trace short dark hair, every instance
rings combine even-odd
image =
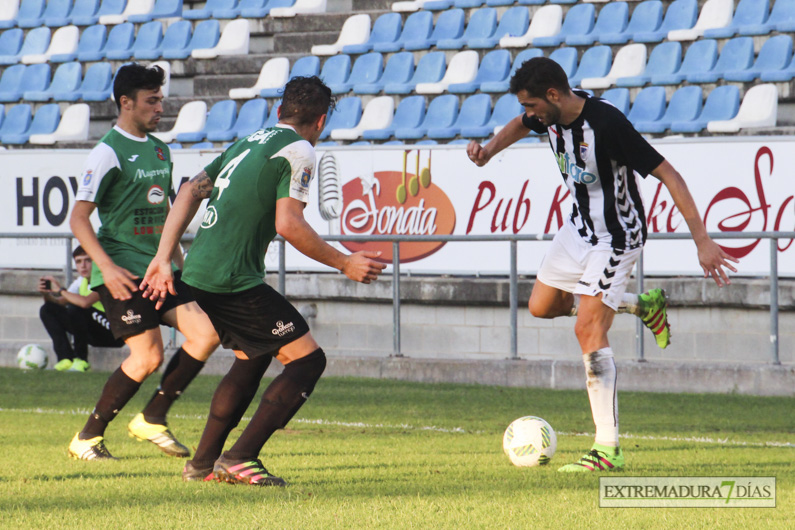
[[[565,94],[571,91],[567,76],[562,67],[556,61],[543,57],[535,57],[524,62],[510,79],[510,93],[515,94],[522,90],[527,91],[530,96],[546,99],[546,93],[552,87]]]
[[[336,102],[332,95],[330,88],[317,76],[311,76],[303,77],[299,76],[290,80],[285,86],[283,91],[280,114],[280,119],[295,125],[302,126],[311,124],[334,108]]]
[[[120,100],[122,96],[126,96],[134,100],[139,90],[154,90],[162,86],[165,82],[165,72],[160,66],[144,66],[137,63],[130,63],[119,68],[116,74],[113,85],[113,93],[118,111],[122,108]]]
[[[73,259],[78,257],[79,256],[83,255],[87,255],[87,253],[80,244],[73,251],[72,253]]]

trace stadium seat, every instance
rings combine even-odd
[[[24,33],[22,29],[16,28],[5,30],[0,33],[0,65],[8,65],[17,63],[19,58],[20,51],[22,47],[24,38]]]
[[[336,129],[349,129],[354,127],[359,123],[362,112],[362,105],[360,97],[346,97],[337,101],[335,108],[328,117],[326,125],[319,139],[324,140],[329,137],[332,131]]]
[[[391,6],[392,11],[399,12],[415,12],[421,10],[425,4],[434,0],[412,0],[408,1],[403,1],[393,2]]]
[[[60,65],[56,70],[49,85],[45,88],[41,90],[26,90],[23,94],[23,99],[27,101],[44,102],[54,98],[56,93],[70,93],[78,89],[82,80],[82,68],[80,62],[68,62]]]
[[[424,137],[430,128],[439,128],[448,127],[452,125],[458,113],[458,96],[447,94],[432,99],[429,105],[422,123],[415,127],[406,127],[396,128],[394,135],[397,139],[419,139]]]
[[[578,64],[577,60],[578,54],[576,48],[567,48],[565,47],[554,50],[549,56],[550,59],[558,63],[563,69],[569,79],[573,77],[577,69]],[[609,64],[609,58],[608,60],[608,66]]]
[[[168,97],[170,92],[171,70],[171,64],[169,61],[162,60],[153,62],[148,65],[150,67],[156,66],[162,69],[164,73],[164,82],[161,88],[161,91],[164,97]]]
[[[653,122],[659,120],[665,112],[666,104],[665,87],[652,86],[644,88],[638,93],[627,116],[630,122],[634,125],[639,122]]]
[[[439,15],[431,35],[426,38],[420,38],[413,40],[408,40],[403,43],[403,48],[408,51],[423,50],[428,49],[435,45],[439,40],[450,39],[458,39],[463,35],[465,24],[465,12],[461,9],[450,9],[441,12]]]
[[[115,56],[123,56],[131,51],[134,40],[134,34],[135,28],[132,23],[124,23],[112,27],[108,34],[104,48],[93,52],[78,53],[78,60],[83,61],[97,61],[110,55]]]
[[[16,25],[16,21],[19,10],[19,0],[8,0],[6,1],[0,2],[0,29],[8,29],[12,28]]]
[[[353,90],[355,94],[377,94],[382,91],[387,83],[404,83],[408,82],[414,72],[414,55],[410,52],[399,52],[390,57],[379,79],[371,83],[354,83]]]
[[[740,129],[751,128],[772,127],[776,125],[778,98],[778,92],[775,84],[760,84],[752,87],[746,92],[736,116],[730,120],[720,121],[710,121],[707,125],[707,130],[712,133],[737,133]]]
[[[110,63],[105,62],[91,65],[86,71],[81,86],[70,96],[65,94],[55,95],[55,101],[75,101],[79,99],[86,101],[106,101],[111,97],[112,89],[112,81],[113,77]]]
[[[373,43],[373,51],[384,53],[396,52],[403,48],[406,42],[411,42],[423,40],[427,40],[432,33],[433,27],[433,14],[428,11],[420,11],[409,15],[405,22],[400,36],[394,42],[381,42]]]
[[[289,71],[289,60],[284,57],[270,58],[261,68],[258,78],[253,87],[247,88],[234,88],[229,90],[229,97],[233,99],[250,99],[258,97],[263,89],[279,89],[285,85],[288,79]]]
[[[735,71],[748,69],[753,64],[754,58],[754,46],[752,37],[736,37],[727,41],[723,47],[717,61],[711,70],[698,73],[689,74],[685,79],[690,83],[714,83],[723,77],[726,72],[731,71]]]
[[[234,2],[234,5],[231,7],[215,9],[212,12],[212,18],[219,19],[234,19],[241,16],[243,9],[262,11],[256,18],[261,18],[266,16],[271,8],[265,6],[269,4],[268,0],[240,0],[240,2]],[[243,18],[252,18],[251,16]]]
[[[650,82],[652,77],[656,75],[670,75],[675,73],[681,67],[681,44],[678,42],[664,42],[659,44],[652,50],[645,68],[641,74],[634,76],[627,76],[618,78],[615,84],[619,87],[640,87]]]
[[[697,0],[676,0],[669,4],[664,18],[658,29],[651,31],[637,31],[632,34],[632,39],[636,42],[650,43],[659,42],[665,39],[670,31],[675,30],[692,28],[695,24],[698,16],[698,4]]]
[[[436,51],[423,55],[419,61],[410,80],[404,83],[392,82],[385,83],[384,90],[384,94],[409,94],[418,84],[425,83],[435,83],[441,81],[445,74],[446,68],[446,61],[444,52]]]
[[[90,26],[99,23],[100,16],[115,15],[119,15],[123,12],[126,5],[126,0],[101,0],[101,4],[95,14],[80,13],[76,12],[76,7],[71,16],[71,23],[78,26]]]
[[[79,54],[87,52],[93,54],[96,50],[100,50],[104,47],[107,33],[106,27],[102,25],[96,25],[85,28],[80,34],[76,47],[72,52],[56,53],[49,57],[49,62],[69,62],[77,59]]]
[[[503,49],[497,49],[491,51],[484,56],[481,62],[475,77],[471,82],[465,83],[453,83],[448,86],[447,90],[452,93],[469,94],[481,89],[483,83],[492,82],[501,82],[507,79],[511,66],[511,60],[510,51]]]
[[[689,120],[673,120],[670,126],[671,133],[698,133],[707,127],[707,123],[711,121],[719,121],[730,120],[738,114],[740,99],[738,86],[727,85],[717,87],[710,92],[699,116]]]
[[[610,47],[603,45],[589,48],[584,52],[581,59],[575,75],[569,78],[570,85],[573,87],[579,86],[581,80],[586,78],[603,77],[608,74],[612,61],[612,52]]]
[[[0,128],[0,143],[6,144],[6,137],[16,136],[24,134],[30,127],[32,112],[31,105],[27,104],[19,104],[13,106],[7,110],[5,117]]]
[[[739,35],[765,35],[775,30],[781,32],[788,32],[795,31],[795,0],[776,0],[771,8],[770,13],[765,22],[756,24],[743,24],[738,29]]]
[[[43,15],[42,17],[46,4],[46,0],[21,0],[16,20],[16,25],[21,28],[35,28],[44,24]]]
[[[556,4],[573,4],[577,3],[578,0],[549,0],[551,3]]]
[[[495,105],[490,117],[486,123],[479,126],[462,126],[459,135],[465,138],[486,138],[494,132],[495,127],[502,127],[510,121],[524,112],[523,107],[519,104],[515,95],[511,94],[505,94],[498,99]]]
[[[11,102],[19,100],[21,96],[16,96],[22,93],[20,87],[24,73],[27,67],[21,64],[17,64],[8,67],[3,70],[2,77],[0,77],[0,102]]]
[[[544,56],[541,50],[533,48],[528,48],[518,53],[514,59],[513,64],[510,70],[503,79],[482,82],[480,85],[480,91],[486,93],[500,93],[509,91],[509,80],[520,66],[526,61],[534,57]]]
[[[90,20],[94,18],[99,19],[97,14],[100,6],[100,0],[75,0],[72,8],[69,14],[67,24],[84,25],[86,26],[94,24],[78,24],[76,21]]]
[[[57,142],[66,141],[87,141],[89,132],[90,109],[87,104],[82,103],[69,106],[63,113],[57,128],[52,134],[32,134],[27,143],[42,145],[51,145]]]
[[[232,128],[234,134],[234,138],[239,139],[247,136],[260,129],[267,118],[268,114],[268,104],[266,100],[258,98],[244,102],[239,111],[237,119]],[[216,133],[208,133],[208,140],[216,141]]]
[[[625,88],[612,88],[605,91],[600,97],[614,105],[617,108],[625,115],[627,115],[630,109],[630,98],[629,89]]]
[[[710,39],[696,41],[689,46],[679,69],[670,74],[652,74],[650,81],[652,85],[677,85],[681,83],[690,75],[710,71],[717,61],[718,56],[717,47],[717,41]]]
[[[21,57],[27,55],[38,55],[43,54],[47,51],[50,41],[51,32],[50,28],[44,27],[40,27],[30,30],[26,35],[24,41],[18,53],[14,55],[6,55],[0,56],[0,65],[5,65],[14,64],[20,62]],[[15,29],[5,31],[4,33],[15,32]],[[9,39],[9,44],[14,44],[13,39]]]
[[[295,0],[242,0],[238,7],[240,10],[240,16],[244,18],[261,18],[267,16],[273,8],[284,7],[291,7],[295,2]],[[224,16],[223,18],[233,18]]]
[[[531,45],[535,38],[551,37],[559,33],[561,29],[563,16],[562,8],[557,5],[546,5],[539,8],[533,15],[526,33],[522,35],[507,35],[501,38],[499,42],[499,47],[510,48],[525,48]]]
[[[342,87],[347,81],[351,71],[352,62],[350,56],[346,54],[340,54],[328,58],[324,63],[320,73],[320,77],[326,85],[330,87],[333,94],[337,86]],[[343,89],[342,93],[349,91]]]
[[[151,13],[154,7],[154,0],[127,0],[126,6],[121,14],[115,14],[101,15],[99,18],[99,24],[112,25],[121,24],[127,22],[128,17],[132,15],[147,14]]]
[[[318,75],[320,71],[320,62],[318,57],[314,56],[305,56],[300,58],[293,64],[288,81],[294,77]],[[281,94],[282,87],[276,88],[266,88],[261,90],[260,95],[264,98],[272,98],[279,97]]]
[[[394,112],[394,99],[389,96],[380,96],[372,99],[366,106],[359,122],[355,127],[346,129],[338,128],[331,130],[330,137],[334,140],[347,140],[351,141],[359,138],[365,130],[377,129],[375,130],[383,129],[389,126],[392,121]]]
[[[669,128],[674,121],[689,121],[697,118],[702,110],[702,91],[700,87],[696,86],[684,86],[675,91],[665,112],[661,118],[655,121],[637,121],[633,124],[637,130],[642,133],[662,133]]]
[[[516,2],[513,0],[486,0],[486,5],[490,7],[496,7],[512,5]]]
[[[710,28],[703,31],[704,38],[729,38],[738,33],[740,27],[745,26],[763,24],[768,17],[769,7],[769,0],[740,0],[730,22],[727,26]]]
[[[207,117],[207,106],[205,102],[201,101],[190,101],[181,107],[174,125],[170,131],[158,132],[153,133],[153,135],[166,143],[172,142],[180,133],[195,133],[203,130]]]
[[[733,7],[733,0],[707,0],[704,4],[702,8],[696,24],[692,28],[672,30],[667,35],[668,40],[681,41],[695,40],[704,35],[705,30],[720,28],[725,28],[731,23]]]
[[[782,71],[789,63],[793,49],[792,37],[788,35],[777,35],[765,41],[753,65],[746,69],[725,71],[722,76],[726,81],[749,82],[761,77],[763,73]]]
[[[80,32],[76,26],[71,25],[58,28],[54,33],[48,47],[44,53],[38,54],[22,54],[19,61],[24,64],[34,64],[48,62],[51,56],[56,55],[70,55],[76,53]]]
[[[362,46],[369,40],[371,29],[371,25],[370,16],[366,14],[351,15],[345,21],[336,42],[332,44],[320,45],[316,45],[312,46],[311,51],[312,55],[329,56],[337,54],[341,52],[345,46],[352,45],[357,45]]]
[[[13,102],[21,100],[25,92],[42,91],[49,87],[51,78],[51,70],[49,64],[35,64],[26,67],[20,79],[15,91],[10,90],[0,94],[0,102]]]
[[[329,85],[333,94],[343,94],[352,90],[355,85],[368,85],[374,83],[380,79],[383,69],[383,57],[380,53],[374,52],[359,56],[353,64],[350,75],[346,81],[338,84]]]
[[[590,33],[594,26],[595,10],[593,4],[578,4],[569,9],[564,20],[560,30],[556,35],[545,37],[534,38],[532,42],[534,47],[554,47],[559,45],[564,42],[569,35],[584,35]]]
[[[416,94],[440,94],[446,90],[449,85],[456,83],[468,83],[474,80],[478,69],[478,53],[473,50],[468,50],[457,53],[452,57],[444,76],[440,81],[432,83],[418,83],[415,87]]]
[[[191,57],[197,59],[213,59],[220,56],[237,55],[247,55],[249,51],[250,35],[250,28],[248,20],[244,19],[236,19],[228,23],[225,27],[216,45],[209,47],[194,48],[191,52]]]
[[[454,0],[432,0],[425,3],[422,7],[423,9],[431,11],[442,11],[450,9],[454,6]]]
[[[547,1],[545,0],[518,0],[518,4],[521,5],[539,5],[543,4]]]
[[[179,142],[199,142],[205,139],[210,132],[214,133],[218,136],[225,136],[229,134],[229,140],[234,136],[234,131],[230,131],[236,120],[237,112],[236,103],[232,100],[222,100],[214,104],[208,113],[204,127],[200,131],[178,133],[175,139]]]
[[[629,22],[623,31],[604,32],[599,35],[599,42],[602,44],[623,44],[633,39],[634,33],[648,33],[657,31],[662,22],[663,6],[661,0],[647,0],[637,4],[634,8]]]
[[[298,14],[322,13],[326,11],[327,0],[296,0],[294,4],[290,7],[280,7],[272,8],[269,15],[276,18],[285,18],[294,17]]]
[[[469,39],[466,43],[470,49],[491,49],[498,45],[501,38],[512,35],[521,35],[525,34],[529,26],[529,12],[527,8],[521,6],[517,6],[507,10],[500,18],[499,24],[494,32],[491,36],[478,38]]]
[[[34,134],[52,134],[56,129],[60,119],[60,108],[58,104],[53,103],[39,107],[30,123],[29,128],[23,132],[15,133],[9,133],[0,135],[0,141],[4,144],[15,144],[19,145],[27,143],[30,136]]]
[[[189,46],[192,34],[192,24],[188,21],[184,20],[180,20],[169,25],[165,32],[158,55],[168,59],[187,58],[190,54],[190,50]]]
[[[261,128],[266,129],[272,127],[277,124],[278,120],[278,109],[281,104],[281,99],[272,105],[269,113],[267,118],[263,124]]]
[[[604,6],[600,11],[592,30],[588,33],[568,35],[565,40],[566,44],[570,46],[580,46],[591,45],[597,42],[601,42],[602,35],[610,35],[623,33],[627,26],[629,15],[628,2],[611,2]]]
[[[183,0],[155,0],[153,9],[149,13],[131,14],[127,17],[127,21],[135,23],[143,23],[158,19],[173,18],[182,18],[183,4]],[[222,18],[214,14],[215,18]]]
[[[72,0],[48,0],[46,7],[42,15],[44,25],[51,27],[60,27],[68,25],[70,22],[69,14],[73,7],[73,3]]]
[[[191,149],[212,149],[215,147],[213,143],[214,142],[206,141],[202,141],[204,142],[199,142],[194,144],[189,147]]]
[[[639,43],[627,45],[619,49],[616,55],[615,60],[606,76],[589,78],[581,78],[580,85],[585,89],[604,89],[614,85],[619,78],[628,77],[634,77],[639,75],[645,70],[647,52],[645,44]]]
[[[361,54],[366,53],[372,50],[375,43],[382,42],[393,42],[399,37],[402,27],[402,17],[397,13],[385,13],[376,19],[373,25],[366,42],[355,44],[354,43],[344,44],[341,50],[342,53],[351,54]],[[342,38],[342,30],[339,37]],[[344,24],[348,23],[349,18]]]
[[[364,129],[361,135],[365,140],[385,140],[393,136],[396,128],[412,128],[418,126],[423,120],[425,113],[425,97],[416,95],[405,98],[400,101],[390,124],[386,126],[378,128]]]
[[[457,50],[462,48],[472,42],[478,42],[483,43],[494,35],[497,25],[497,12],[495,8],[484,8],[474,11],[470,16],[469,21],[462,36],[456,39],[441,39],[437,41],[436,47],[441,50]]]
[[[160,56],[159,51],[163,36],[162,23],[159,21],[153,21],[144,24],[139,28],[133,44],[128,48],[122,48],[106,51],[106,59],[113,60],[128,60],[135,54],[143,55],[143,57],[136,56],[137,59],[150,58],[156,58]]]
[[[165,59],[185,59],[190,56],[193,50],[199,47],[204,47],[209,44],[213,46],[219,41],[220,33],[220,23],[216,20],[211,19],[209,20],[203,20],[198,23],[192,33],[188,33],[189,39],[185,45],[181,48],[177,47],[185,35],[185,31],[190,32],[191,24],[189,21],[179,21],[172,25],[167,32],[166,36],[168,38],[171,28],[177,25],[184,24],[185,29],[179,27],[179,32],[175,34],[172,41],[167,40],[164,36],[164,44],[162,57]]]
[[[461,134],[463,128],[478,127],[484,126],[488,121],[491,115],[491,97],[487,94],[477,94],[467,98],[462,104],[459,112],[453,124],[447,127],[430,127],[426,134],[429,138],[440,139],[449,139]]]
[[[760,78],[763,82],[784,82],[792,80],[795,76],[795,55],[792,58],[788,60],[787,65],[781,70],[763,72]]]

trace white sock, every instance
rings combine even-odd
[[[585,366],[587,387],[593,418],[596,428],[595,442],[602,445],[613,447],[618,447],[619,443],[618,432],[618,413],[616,387],[616,369],[612,349],[608,347],[583,356],[583,361]]]
[[[573,295],[573,303],[572,307],[568,316],[573,317],[578,315],[578,308],[580,297],[580,295]]]
[[[625,293],[622,295],[622,299],[617,310],[617,313],[621,313],[638,314],[638,306],[639,298],[637,294],[631,293]]]

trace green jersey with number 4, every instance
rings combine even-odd
[[[288,197],[308,203],[310,183],[314,174],[315,156],[314,148],[290,126],[280,124],[273,128],[258,131],[236,142],[206,167],[205,171],[214,184],[200,228],[186,258],[182,279],[191,286],[214,293],[231,293],[245,290],[263,284],[265,251],[276,234],[275,221],[277,200]]]

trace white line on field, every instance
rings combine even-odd
[[[434,426],[416,426],[408,424],[391,424],[379,423],[375,424],[360,422],[345,422],[321,419],[305,419],[300,418],[291,420],[296,423],[357,428],[388,429],[399,429],[461,434],[469,432],[480,434],[484,431],[469,431],[460,427],[447,428]],[[657,441],[685,442],[736,446],[763,447],[795,447],[795,443],[783,442],[752,442],[704,437],[680,437],[641,435],[625,433],[620,436],[626,439]],[[61,415],[86,415],[91,412],[86,409],[77,409],[65,410],[34,408],[26,409],[0,408],[0,412],[8,412]],[[558,436],[593,437],[593,433],[579,432],[557,432]],[[199,415],[193,415],[175,414],[171,417],[193,420],[204,420],[207,416]],[[243,420],[248,421],[251,417],[244,417]]]

